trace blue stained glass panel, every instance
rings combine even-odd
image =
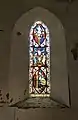
[[[29,59],[30,57],[29,66],[29,93],[31,97],[49,97],[50,95],[50,44],[49,31],[47,26],[41,21],[36,21],[31,27],[29,35],[29,42],[30,40],[29,49]]]

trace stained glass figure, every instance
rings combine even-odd
[[[33,25],[30,30],[29,37],[29,60],[30,58],[29,63],[29,93],[31,97],[49,97],[50,95],[50,44],[49,31],[46,25],[41,21],[36,21]]]

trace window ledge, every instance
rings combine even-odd
[[[67,107],[55,101],[50,98],[29,98],[27,99],[26,99],[15,104],[16,105],[11,105],[11,107],[17,107],[22,109],[35,108],[49,108],[58,107],[63,108]]]

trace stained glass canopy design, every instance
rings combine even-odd
[[[31,97],[49,97],[50,95],[50,44],[49,31],[47,26],[41,21],[36,21],[31,27],[29,35],[29,93]]]

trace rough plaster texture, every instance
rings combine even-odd
[[[70,120],[68,119],[74,120],[78,120],[78,61],[74,61],[70,51],[72,46],[75,42],[78,42],[78,2],[77,0],[72,3],[73,4],[69,4],[66,2],[57,2],[54,0],[38,0],[40,1],[34,0],[31,3],[31,0],[10,0],[4,1],[6,0],[2,0],[1,2],[0,0],[0,29],[4,29],[4,32],[0,32],[0,88],[4,90],[3,94],[5,97],[5,94],[8,90],[8,77],[9,71],[8,73],[9,65],[10,46],[10,35],[12,31],[13,25],[20,16],[24,13],[33,8],[37,6],[42,6],[40,7],[46,8],[56,15],[61,21],[62,22],[65,29],[66,37],[67,56],[68,64],[69,77],[70,81],[71,99],[71,109],[66,109],[62,111],[57,109],[38,109],[32,110],[34,109],[22,111],[17,111],[16,116],[16,120],[17,120],[17,115],[20,119],[21,120],[34,120],[39,119],[44,120],[42,119],[48,120],[46,119],[53,120]],[[5,113],[7,114],[7,110],[5,110],[4,108],[0,108],[1,109],[0,113],[0,119],[2,120],[2,116],[3,116],[3,120],[8,120],[10,116],[10,112],[9,110],[9,115],[4,117]],[[2,110],[3,109],[3,113],[2,115]],[[10,118],[11,119],[14,117]]]
[[[22,101],[20,101],[14,105],[11,106],[14,106],[18,108],[24,109],[37,108],[66,108],[68,107],[64,105],[51,99],[52,98],[30,98],[26,99]]]
[[[9,78],[9,91],[10,91],[13,98],[14,98],[14,102],[20,101],[19,100],[19,95],[21,100],[24,95],[24,89],[28,90],[29,88],[29,81],[28,83],[29,77],[28,78],[29,74],[28,72],[29,68],[29,32],[31,27],[36,20],[40,20],[44,22],[48,27],[50,34],[50,59],[51,63],[50,68],[51,73],[50,77],[51,85],[51,97],[52,97],[56,100],[61,102],[59,103],[62,103],[69,106],[69,99],[68,82],[68,75],[67,66],[66,46],[65,35],[63,27],[60,21],[55,15],[51,13],[48,10],[39,7],[35,8],[26,13],[19,18],[14,27],[12,35],[11,48],[10,57],[10,61]],[[19,35],[18,37],[17,32],[21,32],[22,34],[20,37]],[[16,85],[17,87],[14,86]]]

